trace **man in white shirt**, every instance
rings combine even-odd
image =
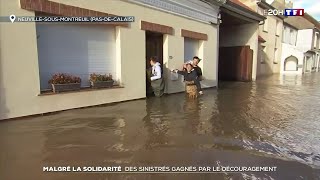
[[[151,84],[153,91],[155,95],[155,96],[160,97],[164,94],[164,82],[162,76],[161,64],[158,61],[157,63],[156,57],[152,57],[151,59],[150,57],[150,64],[152,67],[152,72],[150,80],[151,80]]]
[[[156,62],[150,65],[152,65],[152,74],[151,81],[153,81],[161,78],[162,76],[161,68],[161,64],[158,62]]]

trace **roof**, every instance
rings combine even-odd
[[[256,12],[252,9],[243,3],[239,0],[229,0],[230,1],[226,1],[228,2],[221,7],[223,7],[222,10],[226,9],[233,12],[245,17],[251,19],[255,21],[262,21],[267,18],[265,18],[265,17]]]
[[[311,29],[316,28],[320,30],[320,23],[307,13],[305,13],[304,16],[290,16],[285,19],[284,22],[289,25],[298,29],[298,30],[307,29]]]
[[[231,2],[238,5],[243,7],[250,11],[254,12],[255,14],[256,12],[252,10],[254,9],[252,9],[240,1],[238,0],[228,0]]]
[[[310,22],[313,23],[316,28],[320,30],[320,23],[310,15],[307,13],[305,13],[303,17]]]
[[[258,39],[258,41],[261,42],[266,42],[265,38],[264,40],[259,34]]]
[[[315,27],[320,30],[320,23],[310,15],[307,13],[305,13],[304,16],[289,16],[285,19],[284,20],[285,23],[291,26],[300,30],[303,29],[308,29],[315,28]],[[281,4],[281,3],[277,1],[273,1],[272,6],[276,7],[275,8],[284,10],[286,8],[290,8],[287,3],[285,4]],[[291,5],[292,7],[292,4]]]
[[[314,25],[303,17],[304,16],[288,16],[284,21],[285,24],[288,24],[293,27],[299,30],[306,29],[310,29],[314,28]]]

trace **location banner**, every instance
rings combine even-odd
[[[71,22],[76,23],[74,22],[82,23],[86,23],[95,22],[93,23],[102,22],[106,23],[111,22],[120,22],[118,23],[125,22],[134,22],[134,16],[110,16],[90,17],[79,17],[59,16],[19,16],[11,15],[8,17],[1,17],[0,20],[3,22],[9,22],[11,21],[12,23],[17,22],[43,22],[47,23],[54,22],[62,22],[66,23]]]

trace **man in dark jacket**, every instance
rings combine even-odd
[[[193,68],[195,71],[198,77],[198,80],[201,81],[202,79],[202,70],[198,65],[198,63],[202,60],[199,57],[195,56],[194,55],[193,60],[189,61],[185,64],[184,63],[184,67],[185,69],[187,64],[191,64],[193,67]],[[204,94],[203,93],[202,88],[201,90],[201,86],[200,84],[199,91],[198,89],[200,95]]]

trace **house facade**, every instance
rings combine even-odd
[[[255,81],[257,75],[258,43],[259,23],[263,22],[265,18],[261,15],[254,11],[239,0],[229,0],[224,5],[220,7],[221,23],[219,27],[219,71],[219,80],[238,81]]]
[[[301,74],[303,71],[304,57],[304,53],[301,49],[297,47],[297,42],[298,28],[293,25],[286,23],[285,22],[284,27],[283,36],[283,40],[282,44],[283,50],[281,60],[281,73],[297,73]]]
[[[307,14],[305,17],[310,23],[309,17],[311,20],[312,24],[313,23],[313,27],[310,29],[303,29],[298,31],[297,42],[297,47],[304,52],[303,67],[303,73],[316,72],[320,71],[319,70],[320,52],[319,46],[320,40],[320,34],[319,36],[320,30],[320,23],[316,22],[311,16]],[[313,22],[312,21],[313,19],[315,21]],[[286,63],[285,61],[284,64]]]
[[[27,22],[29,23],[3,23],[0,27],[1,48],[0,53],[0,119],[5,119],[70,109],[143,98],[146,98],[146,70],[149,56],[157,55],[163,66],[167,93],[184,92],[184,84],[181,77],[177,80],[171,79],[170,69],[180,68],[184,61],[195,54],[204,60],[200,62],[205,80],[201,81],[204,88],[217,86],[218,32],[219,32],[218,19],[219,8],[223,2],[218,0],[202,1],[185,0],[187,1],[171,0],[156,1],[152,0],[127,0],[111,1],[97,0],[93,2],[89,1],[57,0],[28,0],[12,1],[0,0],[0,16],[9,16],[13,13],[17,16],[40,16],[44,14],[49,15],[76,16],[105,16],[109,15],[126,16],[134,16],[136,20],[132,23],[94,24],[68,24]],[[53,73],[69,73],[81,77],[82,90],[58,94],[46,93],[49,87],[48,80]],[[95,90],[88,88],[89,73],[111,73],[119,86],[112,88]]]
[[[304,16],[295,16],[289,17],[284,20],[284,26],[282,44],[282,49],[280,73],[285,74],[299,74],[311,72],[315,72],[319,71],[319,48],[320,38],[319,34],[320,24],[313,17],[306,13]],[[287,3],[281,0],[275,0],[272,4],[279,9],[292,8],[294,3]]]
[[[259,29],[258,59],[257,68],[257,77],[265,75],[270,75],[276,73],[280,73],[280,62],[282,50],[282,46],[281,43],[282,39],[283,21],[285,17],[280,15],[274,16],[267,16],[265,12],[269,12],[267,11],[272,10],[276,9],[264,0],[259,1],[253,0],[240,0],[252,9],[257,12],[261,15],[265,16],[264,22],[260,24]]]

